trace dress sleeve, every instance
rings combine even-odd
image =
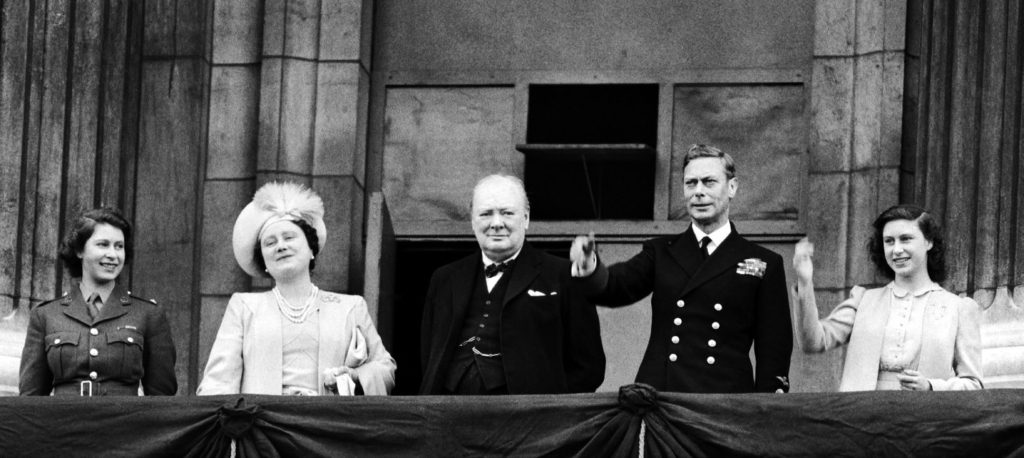
[[[364,299],[359,296],[359,303],[351,309],[349,322],[351,326],[360,328],[366,340],[368,358],[365,363],[353,369],[365,395],[387,395],[395,385],[396,362],[386,349],[369,315],[367,305]]]
[[[197,395],[239,394],[241,388],[241,381],[243,373],[243,339],[246,322],[244,301],[239,294],[234,294],[230,299],[208,359],[202,381],[197,390]]]
[[[954,353],[953,368],[955,377],[947,379],[929,379],[933,389],[937,391],[956,390],[975,390],[983,388],[982,377],[980,334],[980,307],[973,299],[966,297],[959,300],[958,307],[958,321]]]
[[[807,353],[823,352],[847,343],[851,334],[859,305],[865,291],[864,287],[854,286],[851,291],[850,297],[835,307],[827,317],[819,320],[819,316],[812,282],[805,289],[794,285],[792,293],[795,298],[794,323],[798,340],[803,351]]]
[[[20,364],[19,379],[19,392],[21,396],[32,395],[46,396],[53,391],[53,375],[47,362],[45,344],[45,319],[42,315],[40,306],[29,312],[30,317]]]

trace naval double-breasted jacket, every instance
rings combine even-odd
[[[788,392],[788,377],[793,341],[787,289],[781,256],[743,238],[733,226],[730,234],[705,261],[692,228],[679,235],[652,239],[644,243],[641,253],[624,262],[608,267],[600,263],[594,273],[581,279],[590,298],[597,304],[611,307],[630,305],[651,294],[652,318],[650,338],[636,380],[660,390],[701,393]],[[752,345],[757,369],[749,358]]]

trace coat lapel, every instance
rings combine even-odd
[[[78,284],[73,282],[68,292],[61,301],[64,314],[69,317],[86,325],[91,326],[93,321],[90,317],[85,302]]]
[[[506,306],[513,298],[524,292],[527,288],[539,274],[539,269],[538,264],[542,263],[542,258],[528,245],[525,243],[520,253],[511,272],[511,277],[502,302],[502,307]]]
[[[254,385],[249,392],[268,393],[279,393],[282,389],[283,370],[282,366],[283,344],[283,331],[282,322],[284,318],[279,309],[275,296],[272,291],[261,292],[256,302],[258,308],[254,312],[250,322],[252,331],[243,336],[243,341],[248,340],[254,342],[250,345],[245,345],[252,354],[253,372],[258,375],[251,377],[243,377],[243,380],[251,380]],[[243,385],[243,393],[248,389]],[[258,338],[262,342],[255,342]]]
[[[89,326],[125,315],[130,310],[131,300],[128,293],[120,283],[116,283],[110,295],[100,311],[100,315],[94,321],[89,315],[88,308],[82,295],[79,281],[74,281],[70,286],[69,294],[64,297],[61,302],[65,307],[63,312],[69,317]]]
[[[473,285],[476,276],[482,268],[482,259],[479,251],[461,260],[452,281],[448,285],[451,291],[451,319],[448,324],[445,343],[442,348],[452,348],[454,345],[453,341],[458,339],[462,324],[465,318],[472,293],[472,288],[465,285]]]
[[[890,313],[891,283],[887,287],[868,290],[863,295],[858,306],[853,328],[858,332],[851,334],[847,348],[839,391],[857,391],[872,390],[876,389],[882,345],[886,324]]]
[[[96,319],[94,323],[113,319],[124,315],[129,312],[131,304],[131,299],[128,293],[120,284],[116,284],[114,289],[105,304],[100,311],[100,316]]]
[[[742,255],[744,241],[733,226],[730,234],[708,259],[702,263],[687,283],[679,296],[683,296],[726,271],[735,270],[737,261]],[[694,249],[699,263],[700,255],[698,249]],[[691,229],[691,238],[693,238]]]
[[[324,374],[325,369],[338,367],[344,364],[347,353],[354,332],[349,331],[356,326],[349,327],[347,318],[352,307],[342,301],[341,296],[329,292],[319,291],[315,304],[319,309],[319,337],[317,369],[318,387],[321,395],[326,394],[324,388],[325,379]]]
[[[691,225],[688,229],[677,237],[672,243],[669,251],[672,257],[683,269],[686,273],[688,278],[692,278],[700,267],[702,262],[702,256]]]

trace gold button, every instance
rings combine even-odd
[[[713,347],[712,348],[717,346],[717,342],[713,339],[712,339],[708,341],[708,343],[709,347]]]
[[[89,373],[89,378],[92,380],[96,380],[98,376],[97,372],[93,371]]]
[[[61,343],[61,339],[60,338],[56,338],[54,341],[55,346],[56,344],[60,344]]]
[[[677,303],[677,307],[684,307],[685,303],[683,300],[678,300]]]
[[[673,322],[674,322],[675,325],[681,325],[682,323],[682,322],[681,318],[677,317],[678,318],[675,318]]]
[[[713,322],[711,326],[712,328],[716,330],[720,328],[720,326],[719,322]]]
[[[127,340],[128,343],[134,343],[134,341],[133,337],[128,337]]]
[[[90,328],[90,334],[94,336],[98,335],[98,330],[96,328],[92,328],[91,330]]]
[[[714,309],[717,311],[721,311],[723,308],[721,304],[720,303],[716,303],[714,306]]]
[[[673,344],[678,344],[680,340],[678,336],[672,336],[671,340]]]
[[[678,359],[676,354],[670,354],[669,356],[669,360],[673,362],[677,361],[677,359]]]
[[[713,356],[709,356],[708,358],[707,356],[707,364],[711,365],[715,364],[715,359]]]
[[[90,355],[94,357],[98,356],[98,350],[94,348],[92,349],[90,349]]]

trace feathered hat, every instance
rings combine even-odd
[[[303,220],[316,230],[321,252],[325,246],[327,237],[326,228],[323,220],[324,208],[322,200],[315,192],[300,184],[289,182],[270,182],[258,189],[252,200],[240,213],[234,226],[232,239],[234,255],[240,267],[251,276],[258,277],[262,275],[254,259],[254,249],[265,229],[274,223],[281,221],[294,221]]]

